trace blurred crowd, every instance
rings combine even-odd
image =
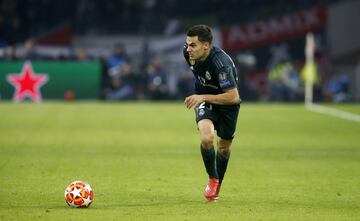
[[[36,39],[28,36],[40,36],[44,33],[62,23],[70,23],[74,34],[84,36],[88,34],[132,34],[146,37],[153,34],[168,36],[184,32],[190,23],[203,22],[219,25],[228,25],[255,20],[302,9],[315,4],[322,4],[333,3],[339,0],[295,0],[290,4],[285,0],[268,1],[264,0],[229,1],[214,0],[184,1],[167,0],[163,1],[157,0],[98,1],[92,0],[66,1],[50,0],[0,0],[0,60],[10,61],[19,60],[54,60],[61,61],[68,60],[82,62],[100,62],[103,68],[102,77],[103,99],[112,100],[140,100],[144,99],[155,100],[181,99],[193,93],[194,89],[194,79],[191,71],[182,59],[169,65],[162,55],[156,55],[146,56],[146,60],[128,56],[126,45],[119,43],[114,46],[110,55],[93,57],[87,48],[67,45],[69,53],[60,53],[55,56],[51,56],[47,53],[42,53],[37,50]],[[295,60],[281,60],[262,70],[249,69],[238,59],[237,55],[231,55],[236,63],[239,70],[241,96],[246,100],[257,101],[302,101],[304,97],[303,61]],[[326,57],[318,57],[316,61],[317,67],[317,79],[314,90],[314,99],[321,101],[332,101],[339,102],[351,100],[349,91],[350,83],[347,73],[341,70],[332,69]]]
[[[0,53],[0,61],[22,61],[26,60],[35,61],[65,61],[90,62],[100,62],[102,67],[102,99],[111,100],[158,100],[181,99],[193,93],[194,89],[194,79],[188,66],[181,60],[177,66],[170,72],[164,63],[161,57],[155,56],[151,57],[143,63],[134,62],[134,58],[132,58],[126,53],[126,48],[122,43],[118,43],[114,48],[110,56],[104,57],[92,57],[88,52],[86,48],[77,48],[72,50],[70,54],[64,54],[57,57],[49,56],[38,52],[35,42],[29,38],[24,44],[24,48],[12,47],[8,47]],[[176,72],[175,77],[172,73]]]
[[[105,99],[112,100],[129,100],[138,99],[161,100],[165,100],[173,98],[176,98],[176,95],[169,93],[168,82],[168,74],[160,58],[154,57],[144,64],[142,64],[140,68],[135,68],[130,58],[126,53],[125,47],[121,44],[118,44],[115,48],[114,53],[104,61],[104,93]]]
[[[269,101],[283,101],[298,102],[304,100],[304,92],[306,77],[306,72],[304,64],[299,62],[294,62],[287,60],[280,62],[270,69],[268,74],[269,90]],[[315,78],[313,92],[313,97],[314,101],[341,102],[350,101],[350,83],[348,75],[342,71],[329,69],[330,65],[325,59],[318,59],[315,64]]]
[[[10,47],[0,57],[0,61],[34,60],[50,61],[48,60],[65,61],[92,62],[96,61],[102,63],[102,98],[108,100],[159,100],[182,99],[190,95],[194,92],[194,78],[192,72],[183,59],[179,60],[177,65],[170,66],[164,62],[163,57],[159,56],[150,57],[146,62],[142,63],[134,62],[134,59],[127,54],[125,44],[119,43],[115,46],[110,56],[106,57],[93,57],[89,55],[86,48],[79,48],[73,49],[71,54],[57,57],[50,57],[44,56],[36,50],[35,44],[32,39],[28,39],[21,50],[15,47]],[[305,82],[304,73],[304,65],[303,61],[293,61],[289,59],[280,60],[269,68],[265,73],[258,74],[245,69],[241,63],[234,59],[239,70],[239,86],[241,94],[245,100],[255,101],[300,102],[304,100],[304,86]],[[314,86],[314,101],[321,101],[342,102],[351,100],[350,91],[350,81],[348,75],[342,70],[333,69],[326,57],[317,57],[315,62],[316,66],[316,80]]]

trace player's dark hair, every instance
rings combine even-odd
[[[209,42],[211,45],[213,38],[211,30],[208,26],[204,25],[197,25],[190,28],[187,33],[187,36],[191,37],[198,36],[199,41],[203,43],[204,42]]]

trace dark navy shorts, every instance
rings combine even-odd
[[[203,119],[208,119],[212,121],[219,137],[226,140],[232,140],[234,137],[236,129],[237,121],[238,116],[240,108],[240,104],[236,105],[220,105],[210,104],[204,102],[195,108],[196,116],[196,123]]]

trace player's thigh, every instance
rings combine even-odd
[[[213,139],[215,132],[214,124],[213,124],[212,120],[208,119],[203,119],[199,121],[197,125],[198,125],[198,127],[201,139]]]
[[[211,104],[208,104],[204,102],[195,108],[196,118],[196,120],[200,134],[201,137],[204,138],[211,136],[213,137],[215,133],[215,127],[217,119],[217,116],[215,110],[213,109]]]

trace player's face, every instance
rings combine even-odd
[[[186,42],[188,46],[187,51],[189,54],[189,58],[192,60],[201,60],[201,61],[205,60],[208,54],[209,48],[209,44],[210,43],[206,42],[203,43],[199,41],[198,36],[192,36],[194,37],[187,36],[186,41]]]

